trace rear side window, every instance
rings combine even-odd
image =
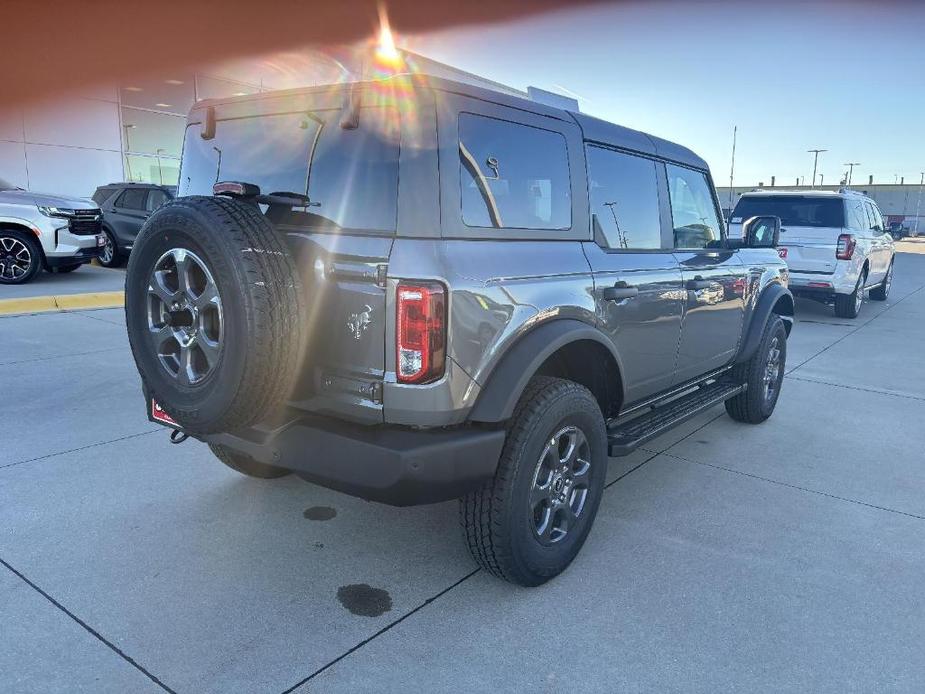
[[[670,164],[666,166],[673,222],[674,248],[691,249],[706,248],[723,237],[711,186],[704,173]]]
[[[593,224],[604,236],[611,248],[640,249],[657,249],[661,247],[661,237],[656,162],[644,158],[593,146],[587,148],[587,157],[589,173],[589,191]]]
[[[572,224],[570,182],[566,140],[561,133],[473,114],[461,113],[458,120],[462,219],[467,226],[521,229],[560,230],[570,229]]]
[[[129,188],[122,192],[116,201],[115,206],[127,209],[138,210],[144,210],[148,191],[144,188]]]
[[[882,231],[884,227],[882,218],[876,206],[870,202],[867,202],[866,205],[870,222],[870,229],[877,231]]]
[[[217,121],[215,138],[202,140],[199,124],[187,127],[178,195],[212,195],[212,185],[219,181],[238,181],[257,184],[263,193],[295,193],[308,196],[313,203],[299,212],[299,207],[284,221],[308,228],[327,231],[347,230],[395,232],[397,221],[399,143],[397,110],[389,107],[361,108],[357,128],[341,128],[342,110],[326,110],[261,116]]]
[[[741,197],[732,214],[733,218],[747,219],[756,216],[776,216],[780,218],[782,226],[825,227],[835,227],[840,228],[845,226],[844,204],[841,198],[834,197],[753,195]],[[861,209],[861,220],[865,214]],[[862,228],[867,228],[866,222]]]
[[[149,191],[146,206],[146,210],[151,211],[155,210],[163,204],[169,199],[167,194],[163,191],[158,189],[153,189]]]

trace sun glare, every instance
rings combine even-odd
[[[380,5],[379,12],[380,27],[378,40],[378,44],[376,50],[377,58],[387,63],[398,64],[401,59],[400,53],[396,47],[394,39],[386,12],[384,6]]]

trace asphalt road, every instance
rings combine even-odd
[[[0,299],[10,299],[49,295],[60,295],[99,292],[121,291],[124,287],[125,277],[124,267],[115,269],[105,268],[92,263],[88,263],[69,273],[53,273],[45,271],[39,273],[33,281],[20,285],[0,285]]]
[[[148,424],[119,309],[0,318],[0,692],[136,692],[575,691],[925,691],[925,243],[902,243],[893,294],[887,303],[866,302],[857,321],[838,320],[823,306],[801,302],[788,356],[788,374],[774,418],[759,427],[735,424],[717,407],[627,458],[611,460],[609,482],[594,530],[578,560],[564,575],[537,590],[512,587],[475,570],[459,537],[455,502],[405,510],[371,504],[289,478],[272,481],[249,480],[224,467],[198,442],[170,445],[165,430]]]

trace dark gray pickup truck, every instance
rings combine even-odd
[[[150,418],[175,428],[174,440],[191,436],[207,443],[222,462],[247,475],[271,478],[292,472],[314,483],[379,502],[405,506],[459,498],[464,537],[476,562],[494,575],[524,585],[539,585],[566,569],[585,541],[602,498],[608,455],[619,456],[721,401],[734,420],[758,424],[772,414],[780,391],[793,312],[786,267],[775,251],[780,220],[771,216],[748,219],[741,240],[726,237],[707,163],[684,147],[587,116],[435,77],[403,76],[376,82],[262,94],[195,104],[187,122],[178,195],[148,218],[135,244],[128,268],[126,296],[128,331]]]

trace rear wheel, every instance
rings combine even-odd
[[[853,292],[847,295],[839,294],[835,294],[835,316],[842,318],[853,319],[857,317],[863,302],[864,290],[864,286],[866,282],[867,275],[864,271],[860,276]]]
[[[246,476],[265,479],[278,478],[290,474],[291,470],[259,462],[248,456],[234,451],[220,444],[209,444],[210,449],[220,461],[232,469]]]
[[[891,261],[887,274],[882,282],[876,287],[870,291],[870,299],[878,301],[885,301],[888,297],[891,287],[893,279],[893,272],[894,266],[893,261]]]
[[[785,371],[787,334],[783,322],[778,315],[772,314],[766,326],[757,350],[749,361],[735,367],[732,375],[739,382],[746,384],[746,390],[725,402],[727,412],[731,418],[737,421],[756,424],[764,421],[772,414],[779,396]]]
[[[578,554],[591,528],[602,496],[607,464],[607,446],[605,424],[599,405],[590,392],[579,384],[557,378],[537,377],[528,384],[510,423],[505,444],[494,479],[460,500],[460,519],[467,546],[475,561],[488,572],[507,581],[527,586],[540,585],[562,572]]]

